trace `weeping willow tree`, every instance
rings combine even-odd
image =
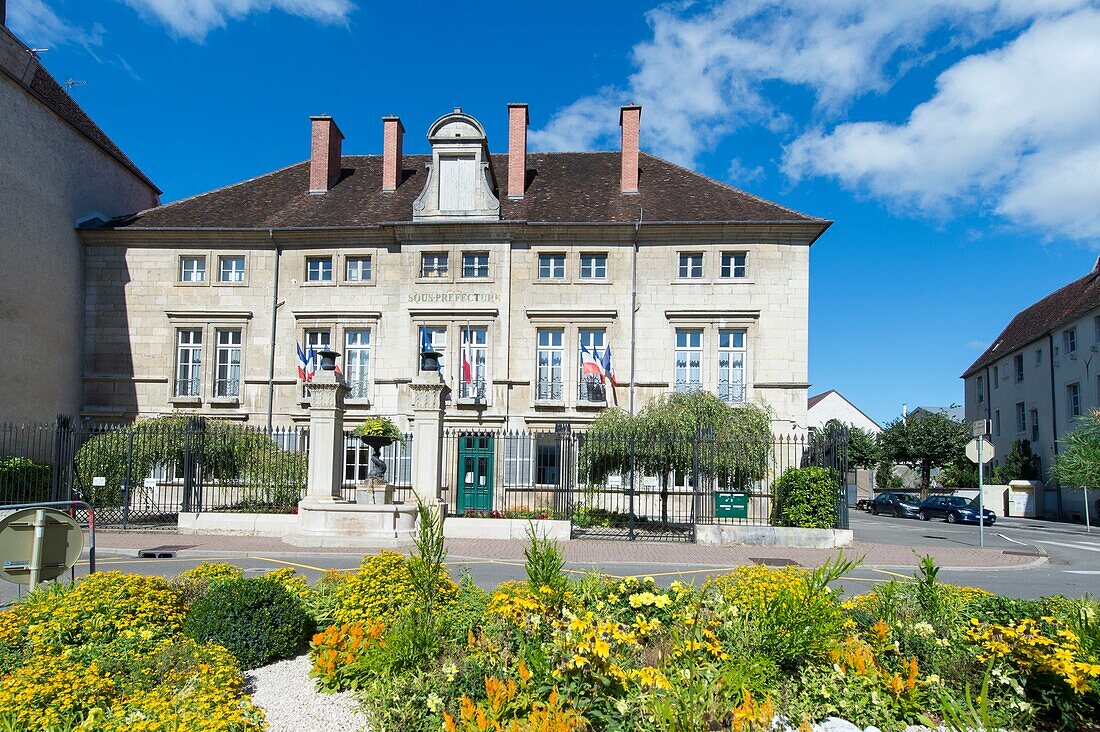
[[[295,505],[306,482],[308,460],[305,453],[282,450],[266,432],[219,420],[206,420],[199,426],[190,415],[174,414],[155,418],[140,419],[125,427],[112,429],[95,434],[80,447],[75,458],[82,494],[95,505],[118,505],[122,499],[123,487],[128,477],[134,485],[159,469],[171,474],[184,463],[186,453],[201,464],[203,480],[237,484],[243,488],[239,497],[243,502],[282,506]],[[104,486],[93,486],[92,477],[105,477]]]
[[[700,481],[716,482],[720,487],[743,488],[766,475],[772,448],[771,411],[762,405],[748,404],[733,407],[710,392],[698,391],[689,393],[670,393],[654,399],[633,416],[619,409],[606,409],[593,422],[582,439],[579,456],[579,476],[587,484],[602,484],[612,475],[642,474],[658,476],[660,481],[662,521],[667,521],[669,477],[673,474],[691,474],[698,468]]]
[[[1056,458],[1052,468],[1053,475],[1063,484],[1084,491],[1085,515],[1087,531],[1091,532],[1091,524],[1089,506],[1089,486],[1096,490],[1100,485],[1100,409],[1078,420],[1077,429],[1058,442],[1062,449]]]

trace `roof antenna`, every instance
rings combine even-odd
[[[70,89],[76,86],[80,86],[89,84],[84,80],[76,80],[71,78],[67,78],[64,83]]]
[[[47,48],[27,48],[26,51],[36,58],[38,58],[38,54],[41,53],[47,52],[51,49]]]

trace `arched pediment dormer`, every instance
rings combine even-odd
[[[483,219],[499,220],[499,201],[495,192],[497,187],[484,129],[476,119],[456,108],[452,112],[444,115],[430,125],[427,136],[432,148],[432,159],[424,189],[413,204],[413,219]]]

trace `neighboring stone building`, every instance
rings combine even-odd
[[[1016,315],[983,354],[964,372],[966,420],[990,419],[992,434],[990,438],[999,457],[1004,457],[1016,440],[1029,439],[1033,452],[1039,456],[1046,481],[1044,513],[1051,518],[1083,519],[1083,493],[1060,488],[1048,473],[1058,449],[1057,441],[1074,428],[1074,421],[1086,412],[1100,408],[1100,369],[1090,369],[1100,351],[1100,260],[1091,272],[1042,299]]]
[[[158,204],[160,191],[86,114],[40,63],[38,57],[6,27],[0,0],[0,331],[3,335],[0,354],[0,421],[47,421],[59,414],[77,415],[81,407],[82,324],[84,309],[83,252],[74,227],[95,217],[103,220]]]
[[[352,389],[348,399],[350,425],[370,414],[394,416],[403,427],[411,416],[410,385],[425,338],[443,353],[442,372],[453,391],[444,417],[449,427],[551,430],[559,423],[585,424],[607,405],[630,410],[669,390],[709,389],[733,404],[759,400],[774,407],[778,430],[806,428],[809,252],[830,222],[770,203],[638,150],[640,107],[621,109],[622,152],[527,153],[527,105],[510,105],[508,155],[491,152],[479,121],[456,109],[430,126],[431,155],[403,155],[403,124],[394,116],[383,120],[383,155],[341,156],[342,133],[330,117],[312,117],[311,159],[247,181],[80,231],[86,252],[85,419],[120,420],[181,409],[256,424],[305,424],[309,391],[296,374],[296,346],[339,350],[342,370]],[[607,358],[608,348],[617,385],[586,374]]]

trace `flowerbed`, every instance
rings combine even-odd
[[[630,732],[801,729],[833,716],[889,732],[918,723],[955,729],[1100,729],[1100,606],[1086,599],[1006,600],[980,590],[943,585],[936,578],[937,568],[927,559],[912,581],[887,583],[843,601],[831,586],[854,565],[842,558],[814,571],[746,566],[696,587],[677,582],[663,589],[654,580],[587,575],[567,580],[552,542],[534,541],[526,556],[529,581],[504,583],[488,594],[469,581],[438,583],[439,597],[432,600],[399,569],[424,559],[371,558],[347,584],[346,602],[331,612],[340,621],[313,637],[313,675],[322,690],[355,689],[361,693],[372,730],[527,731],[599,731]]]

